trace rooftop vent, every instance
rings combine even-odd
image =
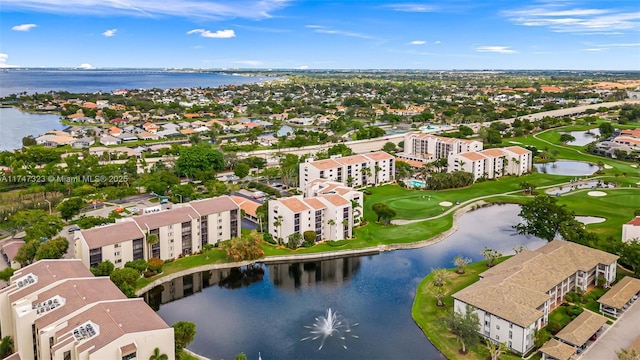
[[[46,313],[61,306],[65,304],[65,299],[57,295],[52,298],[42,302],[32,304],[32,310],[36,310],[36,314],[39,315]]]
[[[15,280],[14,283],[20,288],[28,286],[37,282],[37,276],[36,276],[32,274],[28,274],[24,276]]]
[[[88,339],[94,336],[99,334],[99,327],[95,324],[89,321],[78,327],[73,330],[73,334],[76,341],[81,341],[85,339]]]

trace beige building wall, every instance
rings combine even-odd
[[[175,360],[174,337],[174,333],[173,328],[169,327],[165,329],[135,333],[125,334],[116,340],[106,345],[100,349],[90,354],[88,350],[80,354],[76,359],[100,360],[109,359],[122,359],[122,356],[127,355],[122,353],[121,348],[134,342],[136,346],[136,355],[135,359],[149,359],[153,354],[155,348],[159,348],[161,354],[166,354],[169,360]]]

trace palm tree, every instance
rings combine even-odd
[[[450,275],[450,273],[447,269],[441,268],[433,269],[432,267],[431,272],[433,275],[433,285],[436,286],[444,286],[445,283],[447,279]]]
[[[160,353],[160,349],[156,347],[153,352],[154,353],[150,356],[149,360],[168,360],[168,356],[166,354],[162,354]]]
[[[453,262],[454,265],[458,267],[457,273],[460,274],[464,274],[464,269],[470,262],[471,264],[471,260],[470,258],[466,258],[461,255],[457,255],[459,256],[454,257]]]
[[[342,222],[343,228],[343,233],[345,228],[346,229],[348,227],[349,223],[348,219],[344,219]]]
[[[377,185],[379,181],[379,172],[381,169],[382,168],[377,165],[375,165],[374,170],[375,170],[375,174],[374,178],[375,180],[374,184]]]
[[[274,226],[278,228],[278,234],[277,232],[278,238],[278,242],[279,244],[282,238],[281,235],[281,227],[283,220],[283,216],[281,215],[280,214],[274,222]]]
[[[327,222],[330,227],[330,240],[334,233],[333,232],[333,226],[337,224],[336,223],[335,220],[331,219],[329,219],[328,222]]]
[[[504,177],[506,170],[509,164],[509,159],[505,157],[502,157],[502,170],[501,168],[502,176]]]
[[[159,238],[157,234],[149,234],[147,233],[146,237],[147,243],[149,246],[148,258],[154,257],[152,255],[152,251],[153,245],[157,244],[159,240]]]
[[[371,176],[371,169],[368,167],[363,167],[361,171],[362,175],[366,176],[365,177],[365,180],[362,181],[362,185],[365,186],[368,184],[368,177]]]

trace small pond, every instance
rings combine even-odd
[[[608,189],[615,188],[615,183],[607,182],[606,183],[596,180],[585,182],[571,184],[560,187],[548,189],[545,191],[547,194],[554,195],[558,196],[569,192],[574,190],[583,189]]]
[[[586,162],[573,161],[567,160],[559,160],[557,161],[540,164],[534,164],[534,165],[538,172],[555,175],[584,176],[594,174],[599,168],[594,164]]]
[[[560,134],[569,134],[575,138],[575,141],[571,141],[567,143],[568,145],[583,146],[588,144],[597,140],[597,138],[600,134],[599,128],[595,128],[584,131],[560,132]]]
[[[445,359],[427,339],[411,317],[411,309],[417,285],[435,267],[453,267],[452,258],[459,254],[477,261],[482,259],[481,252],[487,246],[506,254],[513,253],[513,248],[521,244],[532,250],[544,245],[546,241],[533,237],[518,235],[511,227],[519,222],[519,205],[502,205],[479,209],[461,216],[459,230],[440,243],[417,249],[392,251],[369,256],[351,257],[322,261],[279,263],[271,265],[258,264],[241,268],[200,272],[178,278],[155,288],[145,295],[146,300],[169,325],[181,320],[197,323],[197,334],[189,349],[214,360],[233,359],[236,354],[243,352],[251,359],[257,359],[259,351],[264,360],[313,359],[339,360],[344,359]],[[329,308],[339,313],[344,341],[338,336],[328,337],[320,350],[321,338],[313,339],[316,326],[327,314]]]

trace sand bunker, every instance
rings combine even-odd
[[[453,205],[452,203],[447,201],[444,201],[439,203],[440,206],[449,207]]]
[[[611,165],[605,164],[604,167],[606,169],[612,169],[613,167]]]
[[[600,191],[591,191],[587,193],[590,196],[595,197],[599,197],[606,196],[607,194],[607,193]]]

